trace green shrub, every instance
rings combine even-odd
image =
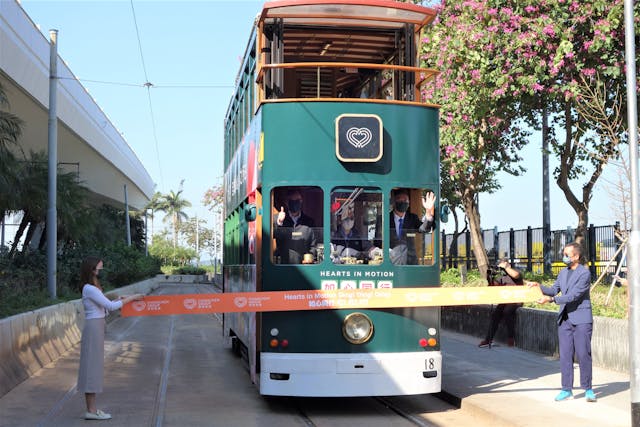
[[[187,266],[176,267],[174,266],[163,266],[162,270],[164,274],[175,275],[203,275],[207,272],[203,267]]]
[[[462,286],[482,286],[487,284],[487,281],[480,275],[479,271],[475,270],[471,270],[467,271],[466,280],[464,284],[462,282],[462,275],[459,269],[451,268],[443,272],[442,272],[440,277],[441,285],[445,287]]]
[[[0,252],[0,318],[64,301],[80,298],[79,285],[79,270],[83,259],[87,256],[97,256],[104,260],[105,268],[100,279],[104,289],[124,286],[155,275],[160,272],[160,260],[146,255],[140,250],[121,244],[103,248],[83,248],[77,245],[63,248],[56,261],[57,279],[56,300],[51,300],[48,295],[47,282],[47,259],[45,251],[34,251],[16,252],[12,258],[6,252]]]
[[[181,247],[182,246],[173,247],[173,243],[166,239],[156,238],[153,243],[149,248],[149,253],[153,256],[161,260],[163,266],[174,266],[179,267],[188,265],[197,258],[197,254],[194,249]]]
[[[109,248],[105,248],[100,256],[104,261],[104,265],[103,276],[107,283],[117,288],[118,287],[124,286],[154,275],[160,273],[160,261],[152,257],[145,257],[143,253],[136,248],[127,246],[124,244],[118,244]]]
[[[212,274],[216,273],[216,267],[217,269],[217,274],[222,274],[222,265],[223,264],[219,263],[217,265],[209,264],[201,264],[200,267],[204,269],[207,273],[212,273]]]

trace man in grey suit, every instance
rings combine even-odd
[[[538,286],[543,294],[537,303],[555,303],[559,305],[558,328],[562,391],[555,397],[555,401],[563,401],[572,397],[573,382],[574,378],[573,369],[573,357],[575,352],[579,363],[580,371],[580,385],[585,391],[585,397],[588,402],[596,402],[597,398],[592,388],[592,366],[591,347],[592,327],[593,321],[590,297],[590,270],[580,263],[582,252],[581,246],[574,242],[566,245],[563,251],[563,262],[568,266],[559,273],[554,285],[547,287],[531,281],[528,286]]]

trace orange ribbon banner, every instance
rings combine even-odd
[[[423,307],[530,302],[540,298],[541,294],[540,289],[521,286],[495,286],[493,287],[438,288],[407,288],[278,291],[247,293],[194,294],[145,296],[144,299],[126,304],[122,309],[122,316],[137,316],[216,313],[229,312],[249,312],[286,311],[360,308],[364,309],[406,307]]]

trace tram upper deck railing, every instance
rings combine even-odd
[[[361,102],[404,103],[437,106],[426,99],[423,90],[440,72],[434,69],[391,64],[344,62],[292,62],[285,63],[261,64],[257,70],[256,81],[259,87],[258,103],[302,101],[340,101]]]

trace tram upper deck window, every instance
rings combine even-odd
[[[330,258],[334,264],[361,264],[378,265],[382,263],[383,259],[381,244],[382,204],[382,192],[378,189],[367,189],[360,187],[335,188],[331,194],[331,231]]]
[[[289,186],[274,188],[271,195],[272,207],[272,262],[276,264],[313,264],[321,262],[324,256],[323,233],[323,192],[319,187],[297,186]]]
[[[389,215],[390,259],[394,265],[433,265],[434,259],[435,196],[433,191],[428,189],[414,189],[396,188],[391,193],[391,211]]]

